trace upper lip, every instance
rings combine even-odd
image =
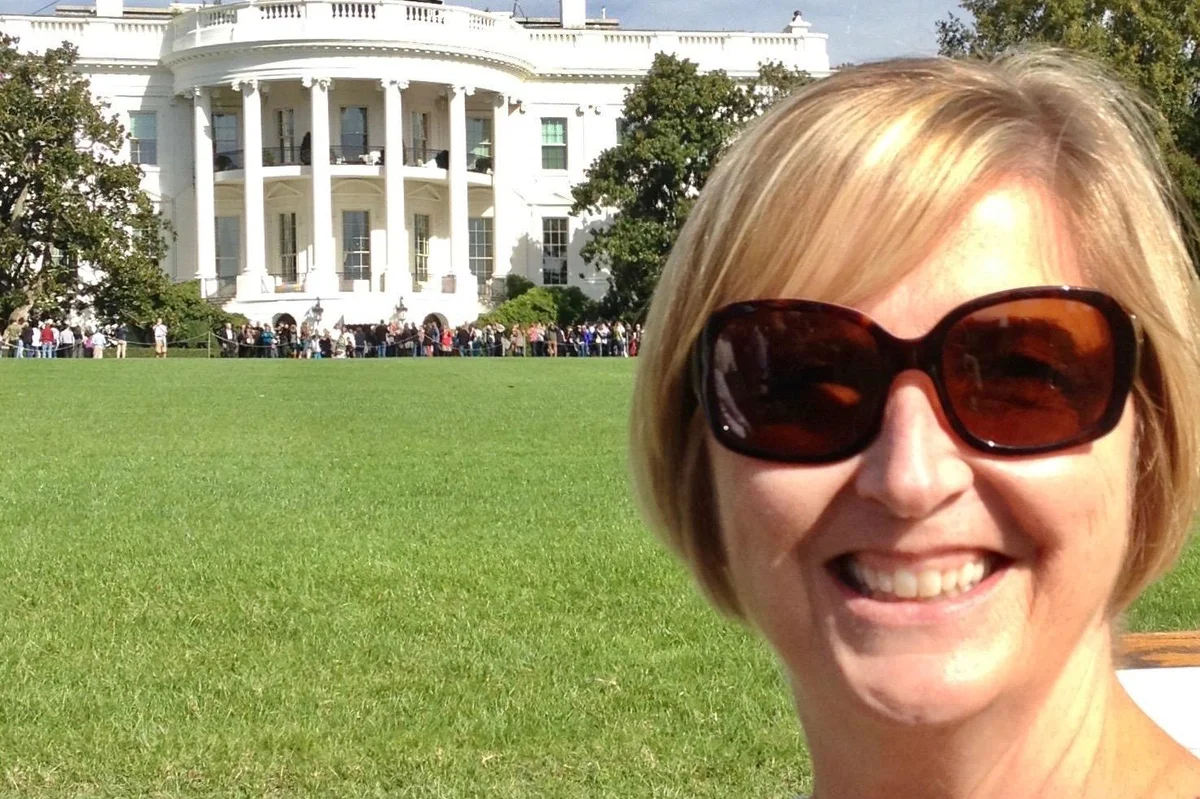
[[[948,544],[944,545],[921,547],[892,547],[868,546],[849,548],[834,555],[828,561],[833,561],[851,554],[870,553],[893,559],[917,562],[934,558],[958,555],[973,552],[982,552],[1009,558],[1000,547],[992,544]]]

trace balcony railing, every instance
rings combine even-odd
[[[385,147],[373,145],[342,145],[330,147],[330,163],[337,165],[369,165],[378,166],[384,164]]]
[[[422,147],[404,147],[405,166],[434,167],[441,169],[448,169],[450,165],[450,150],[424,146]],[[494,168],[494,157],[489,153],[467,152],[466,157],[468,171],[484,174],[491,173]]]
[[[404,147],[405,166],[426,166],[444,169],[449,169],[449,150],[428,146]]]
[[[303,153],[299,145],[263,147],[263,166],[284,166],[307,165],[311,162],[310,154],[306,149]]]

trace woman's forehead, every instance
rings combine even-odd
[[[1040,191],[1022,185],[1005,185],[983,194],[921,263],[888,286],[856,305],[897,335],[908,337],[924,334],[952,309],[973,298],[1014,288],[1049,285],[1082,285],[1083,279],[1067,235],[1051,200]]]

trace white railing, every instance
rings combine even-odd
[[[374,3],[358,2],[334,2],[332,5],[332,16],[336,19],[367,19],[372,20],[376,19],[376,13],[377,5]]]
[[[303,2],[271,2],[259,4],[261,19],[270,20],[294,20],[304,18],[306,6]]]
[[[802,32],[778,34],[731,32],[628,31],[597,29],[526,28],[507,16],[454,5],[438,5],[410,0],[248,0],[194,9],[167,20],[33,17],[4,16],[4,31],[22,37],[22,46],[39,51],[67,40],[78,43],[82,62],[92,58],[157,61],[162,56],[168,64],[194,47],[247,46],[274,41],[422,42],[447,52],[482,52],[501,63],[507,62],[535,74],[585,73],[637,73],[646,70],[660,51],[695,60],[702,70],[722,69],[734,74],[754,74],[760,62],[771,60],[819,74],[827,73],[826,36]]]
[[[167,20],[127,20],[119,18],[68,18],[4,15],[0,27],[4,32],[19,39],[22,51],[43,52],[69,41],[78,48],[81,65],[86,67],[92,59],[151,62],[157,61],[161,53],[164,34],[168,29]]]

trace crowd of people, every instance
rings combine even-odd
[[[507,327],[497,324],[445,326],[431,320],[422,325],[381,322],[376,325],[338,325],[333,330],[292,324],[247,324],[238,329],[228,324],[217,336],[223,357],[304,358],[308,359],[372,357],[625,357],[636,356],[642,339],[641,324],[627,326],[622,322],[601,322],[565,326],[536,324]]]
[[[35,321],[19,317],[10,323],[0,338],[0,357],[49,359],[62,358],[104,358],[107,351],[112,350],[116,358],[125,359],[130,339],[128,326],[123,323],[106,326],[89,326],[50,319]],[[165,358],[167,351],[167,329],[160,318],[153,328],[156,357]]]

